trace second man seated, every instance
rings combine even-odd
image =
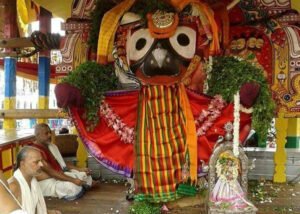
[[[31,145],[39,149],[42,153],[44,161],[42,169],[43,172],[37,177],[44,196],[49,196],[54,197],[63,198],[67,200],[74,200],[80,198],[88,188],[90,188],[94,183],[90,174],[90,170],[87,168],[79,168],[75,166],[70,164],[66,164],[58,149],[56,145],[51,142],[51,131],[48,125],[44,123],[35,125],[35,135],[36,141]]]

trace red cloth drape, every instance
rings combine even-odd
[[[108,127],[105,121],[101,117],[99,123],[93,132],[87,131],[85,121],[81,118],[84,109],[72,108],[70,112],[81,137],[85,145],[93,156],[102,164],[114,171],[127,176],[131,176],[134,165],[134,149],[133,145],[124,143],[112,128]],[[111,108],[122,120],[127,126],[136,128],[137,120],[141,119],[137,117],[138,107],[138,91],[134,91],[132,92],[114,92],[106,96],[105,101]],[[233,105],[229,104],[223,109],[220,117],[215,120],[213,124],[204,136],[198,137],[198,161],[203,160],[207,163],[213,150],[215,143],[220,135],[224,136],[225,133],[224,126],[227,122],[233,122]],[[198,94],[191,91],[187,90],[188,97],[194,118],[198,117],[202,110],[207,109],[212,98],[207,96]],[[241,143],[245,138],[249,130],[248,125],[250,128],[251,121],[251,117],[249,114],[241,113],[240,122],[240,129],[241,131],[240,138]]]
[[[214,123],[206,133],[206,134],[198,138],[198,161],[203,160],[207,163],[213,150],[215,143],[220,135],[224,136],[225,132],[224,125],[228,122],[233,122],[233,104],[228,104],[222,111],[221,116],[214,121]],[[198,94],[187,89],[187,95],[188,95],[194,118],[198,117],[202,110],[207,109],[209,104],[211,101],[211,97],[206,96]],[[241,113],[240,118],[240,132],[249,132],[249,129],[245,129],[245,126],[251,126],[251,115],[243,113]],[[243,142],[247,136],[247,133],[240,133],[240,142]]]
[[[83,112],[83,109],[72,108],[71,113],[81,138],[91,154],[101,163],[112,170],[121,174],[128,176],[130,177],[134,162],[133,157],[134,157],[133,150],[133,144],[127,144],[121,141],[120,137],[116,134],[112,128],[108,127],[106,123],[103,118],[100,118],[100,122],[95,128],[93,132],[87,131],[85,122],[81,116]],[[107,95],[105,101],[111,108],[122,120],[127,126],[131,127],[135,127],[137,119],[138,91],[131,92],[120,92],[119,94]]]

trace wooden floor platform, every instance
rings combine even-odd
[[[125,197],[125,193],[126,189],[124,184],[110,184],[102,183],[89,191],[81,198],[75,201],[68,201],[51,198],[46,198],[46,201],[48,209],[56,209],[61,210],[63,214],[109,214],[114,213],[118,210],[120,214],[127,213],[128,208],[130,204]]]
[[[125,194],[126,188],[124,184],[120,183],[115,184],[111,183],[101,183],[101,184],[88,192],[79,200],[68,202],[68,201],[50,198],[45,199],[49,210],[50,209],[56,209],[61,210],[63,214],[127,214],[131,203],[125,199]],[[252,200],[259,209],[258,214],[278,214],[289,213],[300,214],[300,184],[293,185],[281,184],[274,184],[270,182],[256,182],[250,184],[249,198]],[[178,209],[174,209],[169,212],[171,214],[198,214],[205,213],[203,204],[197,206]]]

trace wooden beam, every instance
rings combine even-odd
[[[66,118],[69,116],[64,113],[63,113],[56,109],[11,109],[9,110],[0,110],[0,118],[11,119],[17,119],[36,118]]]
[[[14,58],[18,57],[17,53],[16,52],[2,53],[0,51],[0,58],[9,57],[13,57]]]
[[[13,38],[5,39],[1,38],[0,41],[0,47],[3,48],[19,48],[30,47],[34,47],[34,45],[31,41],[30,38],[22,37],[24,38]]]

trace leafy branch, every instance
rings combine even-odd
[[[252,126],[258,134],[259,138],[259,146],[264,147],[269,129],[271,125],[271,122],[274,116],[275,104],[271,96],[270,90],[267,82],[262,70],[257,67],[249,62],[245,60],[240,60],[234,57],[227,56],[223,57],[216,57],[213,61],[213,65],[211,73],[211,77],[208,81],[209,89],[208,94],[212,96],[218,94],[222,95],[223,98],[228,102],[233,102],[233,96],[240,88],[244,83],[251,82],[257,82],[260,86],[260,93],[253,107],[252,120]]]
[[[113,67],[111,65],[107,66],[100,65],[95,62],[88,61],[80,65],[73,71],[68,74],[62,81],[70,84],[78,88],[81,92],[81,93],[85,100],[84,109],[85,107],[85,118],[87,122],[88,127],[92,129],[97,125],[99,119],[98,114],[99,107],[102,100],[106,91],[113,90],[117,89],[117,85],[118,81],[113,71]]]

